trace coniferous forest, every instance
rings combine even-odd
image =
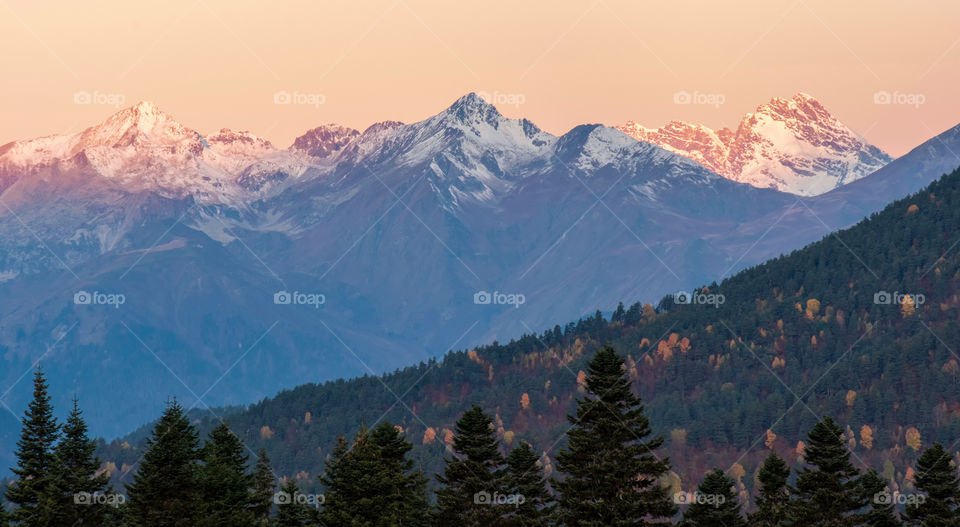
[[[667,477],[672,465],[662,448],[664,439],[653,435],[641,401],[633,392],[623,357],[607,345],[592,356],[575,413],[569,416],[568,444],[558,452],[555,477],[548,477],[529,443],[519,442],[505,454],[491,415],[478,405],[466,410],[455,424],[450,451],[430,497],[426,475],[408,456],[412,447],[399,428],[383,420],[374,428],[361,427],[351,439],[340,438],[320,478],[325,488],[322,493],[303,492],[295,478],[276,478],[265,450],[251,456],[226,423],[219,424],[202,443],[180,404],[172,400],[153,429],[132,482],[121,491],[109,485],[76,403],[63,425],[55,420],[42,371],[34,375],[34,398],[26,412],[17,453],[16,480],[7,487],[6,498],[14,507],[0,517],[0,525],[205,526],[555,526],[650,525],[676,523],[682,526],[894,526],[899,525],[948,526],[960,523],[960,478],[951,454],[938,442],[925,449],[917,460],[912,493],[897,492],[874,468],[857,468],[841,427],[829,415],[816,422],[808,434],[798,469],[794,470],[772,450],[757,472],[757,495],[752,503],[743,502],[737,492],[737,481],[723,469],[715,468],[691,491],[673,490]]]
[[[242,410],[192,410],[173,399],[156,422],[124,439],[107,443],[89,438],[79,400],[62,423],[55,419],[43,371],[35,372],[33,400],[24,412],[12,480],[6,485],[2,525],[329,525],[640,525],[670,523],[693,526],[960,525],[957,441],[960,437],[957,341],[960,254],[953,250],[960,224],[960,174],[959,170],[850,229],[696,292],[724,296],[723,304],[696,305],[665,298],[657,306],[636,304],[512,341],[462,352],[388,375],[297,387]]]

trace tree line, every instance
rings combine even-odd
[[[0,527],[95,526],[164,527],[194,526],[279,527],[299,526],[354,527],[420,526],[585,527],[677,524],[683,527],[864,526],[960,526],[960,477],[949,451],[937,443],[923,452],[914,468],[915,491],[912,495],[894,492],[876,470],[856,468],[841,427],[829,417],[820,418],[807,435],[801,468],[794,470],[774,452],[768,456],[757,474],[759,488],[753,504],[741,503],[733,478],[719,468],[707,474],[694,492],[671,489],[667,482],[670,460],[660,454],[664,439],[654,436],[641,399],[633,393],[623,357],[606,345],[590,359],[584,388],[556,461],[556,476],[548,475],[539,455],[524,441],[505,453],[490,415],[475,405],[457,420],[443,472],[437,475],[432,499],[425,473],[408,456],[412,446],[400,429],[385,421],[362,427],[351,440],[340,438],[321,475],[323,494],[302,493],[295,477],[277,479],[264,450],[253,454],[223,421],[203,441],[181,405],[172,400],[153,429],[135,473],[122,493],[108,485],[76,399],[64,424],[57,423],[42,370],[35,373],[33,398],[24,415],[13,481],[4,492],[10,511],[0,503]]]

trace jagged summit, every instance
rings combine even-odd
[[[872,145],[837,119],[812,95],[801,92],[789,99],[777,97],[757,107],[755,112],[746,114],[735,131],[728,129],[713,130],[703,125],[673,121],[658,129],[649,129],[631,121],[617,128],[639,140],[650,142],[691,159],[728,179],[802,195],[818,195],[858,179],[882,167],[891,160],[890,156]]]
[[[470,92],[457,99],[446,111],[448,113],[454,113],[463,111],[468,113],[477,112],[485,112],[491,109],[496,111],[495,107],[475,92]]]
[[[348,144],[360,134],[357,130],[336,124],[325,124],[309,130],[297,138],[289,149],[302,152],[317,158],[325,158],[338,151]]]

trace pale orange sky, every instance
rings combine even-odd
[[[140,100],[151,100],[186,125],[208,134],[223,127],[250,131],[286,148],[304,130],[331,121],[361,129],[379,120],[417,121],[438,112],[467,91],[520,95],[521,105],[497,104],[506,116],[527,118],[556,135],[582,123],[620,124],[631,119],[653,128],[673,119],[734,128],[742,115],[774,96],[790,97],[800,90],[816,96],[841,120],[893,155],[899,155],[935,134],[960,122],[960,34],[960,2],[883,0],[859,2],[829,0],[683,1],[587,0],[583,2],[447,2],[418,0],[266,2],[195,0],[157,2],[0,0],[0,94],[0,142],[80,129],[105,119],[115,108],[104,104],[75,104],[74,93],[85,90],[110,103],[109,95],[119,94],[127,107]],[[720,106],[675,104],[673,95],[679,91],[724,95]],[[875,92],[922,95],[922,104],[874,104]],[[315,105],[273,103],[277,91],[319,95]]]

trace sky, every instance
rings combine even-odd
[[[417,121],[439,112],[466,92],[485,93],[507,117],[526,117],[548,132],[560,134],[582,123],[622,124],[630,119],[653,128],[675,119],[734,129],[744,114],[775,97],[790,97],[802,91],[813,95],[844,123],[895,157],[960,121],[960,33],[960,2],[883,0],[850,3],[833,0],[648,2],[632,0],[447,2],[411,0],[285,1],[201,0],[52,2],[48,0],[0,0],[0,142],[81,130],[140,100],[151,101],[186,125],[208,135],[221,129],[248,130],[284,148],[309,128],[331,122],[362,129],[381,120]]]

